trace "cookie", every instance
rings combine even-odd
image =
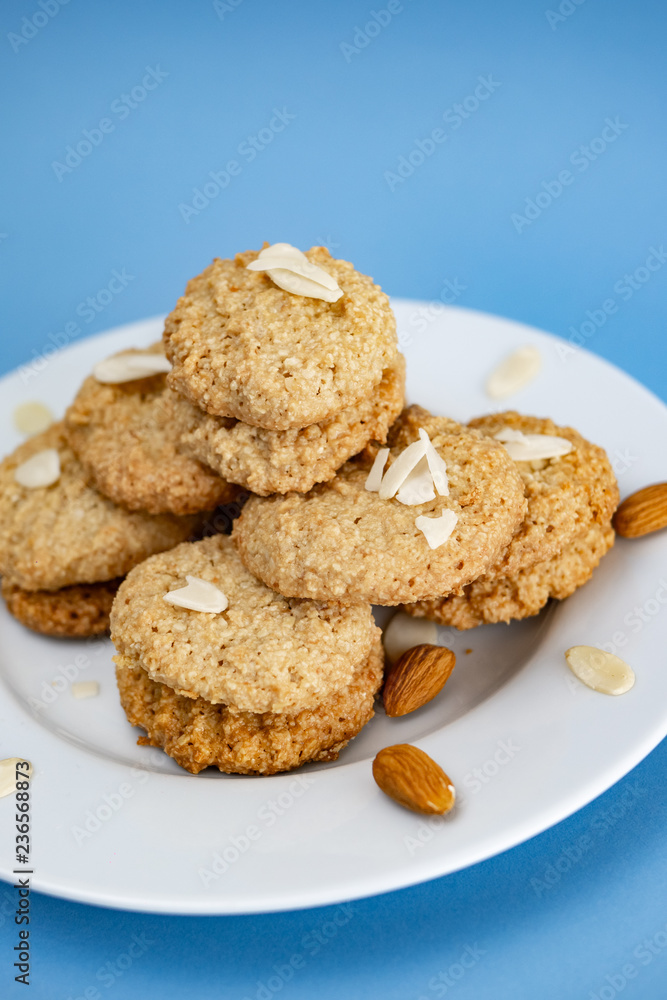
[[[366,660],[376,630],[369,603],[350,605],[299,600],[289,601],[268,588],[245,569],[229,536],[217,535],[195,543],[187,543],[145,561],[130,574],[121,586],[111,612],[111,637],[119,653],[136,659],[152,678],[191,698],[202,697],[212,703],[223,703],[248,712],[295,712],[316,706],[349,683],[356,669]],[[165,602],[165,594],[185,586],[187,575],[211,582],[228,598],[228,607],[221,615],[192,611]]]
[[[109,619],[112,603],[121,581],[119,579],[100,583],[74,585],[55,591],[28,591],[2,580],[2,595],[11,614],[26,627],[41,634],[56,637],[86,637],[106,634],[109,629]]]
[[[547,560],[538,562],[514,575],[497,578],[482,577],[466,587],[462,595],[454,595],[405,606],[404,610],[414,616],[428,618],[440,624],[464,630],[486,623],[507,622],[535,615],[545,606],[549,598],[563,600],[588,581],[601,559],[614,543],[614,532],[610,524],[591,523],[584,532],[573,540],[559,553]]]
[[[304,428],[276,431],[254,427],[234,419],[207,415],[178,394],[172,393],[174,420],[181,432],[181,447],[189,454],[214,469],[223,477],[260,495],[293,491],[306,492],[316,483],[329,480],[346,460],[362,450],[370,440],[384,442],[389,428],[403,408],[405,379],[405,360],[399,353],[391,366],[384,372],[381,382],[369,397],[341,411],[331,418]]]
[[[591,525],[608,523],[618,503],[619,495],[615,475],[604,450],[588,441],[572,428],[557,426],[552,420],[520,415],[514,410],[473,419],[468,425],[492,437],[506,427],[527,434],[555,435],[570,441],[574,447],[569,453],[560,457],[531,463],[517,462],[524,484],[528,507],[526,516],[500,560],[488,572],[488,576],[513,576],[537,562],[543,562],[555,555]]]
[[[164,684],[152,680],[135,658],[122,656],[117,658],[116,674],[122,705],[131,724],[142,727],[148,735],[137,742],[160,747],[182,767],[194,774],[209,766],[216,766],[223,772],[246,774],[271,774],[292,769],[311,761],[333,761],[343,748],[373,716],[374,697],[382,682],[383,655],[380,640],[376,638],[363,665],[355,671],[346,687],[329,695],[323,703],[292,715],[268,713],[256,714],[180,695]]]
[[[286,596],[330,600],[367,600],[375,604],[392,605],[422,599],[461,588],[486,570],[503,552],[527,510],[521,478],[516,465],[502,445],[445,417],[433,417],[420,408],[408,408],[390,430],[391,458],[394,462],[407,444],[419,439],[419,426],[426,430],[435,449],[447,463],[450,494],[410,507],[395,499],[385,500],[364,488],[371,463],[364,459],[346,464],[329,483],[317,486],[307,493],[249,499],[232,533],[245,566],[267,584]],[[453,511],[459,520],[447,542],[432,550],[415,522],[418,516],[439,517],[445,511]]]
[[[185,540],[202,524],[201,515],[182,517],[166,514],[156,516],[124,510],[88,486],[86,473],[67,443],[62,422],[26,442],[0,464],[0,574],[24,590],[57,590],[75,584],[101,582],[123,576],[133,567],[153,553],[167,549]],[[59,453],[61,472],[57,482],[48,487],[30,488],[19,485],[15,478],[15,470],[20,465],[44,449],[56,449]]]
[[[398,351],[395,321],[388,299],[372,279],[356,271],[350,263],[332,258],[324,247],[314,247],[306,253],[307,258],[333,276],[345,294],[334,303],[287,292],[277,286],[267,274],[246,269],[259,255],[254,251],[237,254],[234,260],[217,259],[190,283],[165,323],[164,338],[166,353],[173,365],[167,383],[202,409],[216,416],[233,417],[251,425],[279,431],[316,424],[371,395]]]
[[[101,384],[92,374],[85,381],[65,415],[65,426],[68,442],[86,471],[93,487],[116,503],[134,511],[142,510],[152,514],[170,513],[184,515],[212,509],[233,500],[238,491],[194,458],[179,452],[178,432],[174,423],[165,374],[118,384]],[[149,350],[162,354],[162,344]],[[121,354],[145,353],[127,350]]]

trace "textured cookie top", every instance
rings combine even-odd
[[[306,253],[307,258],[333,276],[344,293],[335,304],[286,292],[275,285],[267,273],[248,271],[246,265],[259,256],[254,250],[238,254],[234,260],[218,259],[188,283],[185,293],[165,322],[164,337],[166,352],[173,365],[168,384],[208,412],[274,430],[303,427],[331,417],[334,413],[361,400],[376,386],[397,352],[395,320],[387,297],[370,278],[356,271],[350,263],[332,258],[324,247],[314,247]]]
[[[199,461],[178,451],[178,436],[164,374],[119,384],[102,384],[92,375],[86,379],[65,416],[65,426],[69,443],[89,475],[92,485],[107,497],[131,510],[144,510],[151,514],[170,513],[182,515],[211,509],[233,500],[237,491]],[[161,354],[164,347],[160,343],[149,350]],[[123,351],[122,356],[147,352]]]
[[[444,417],[434,417],[418,407],[406,409],[390,432],[390,461],[394,461],[406,445],[418,440],[420,427],[426,430],[434,447],[447,464],[450,494],[415,506],[406,506],[395,499],[386,500],[364,489],[370,466],[365,461],[347,463],[329,483],[314,487],[309,493],[249,499],[232,535],[248,568],[275,589],[289,596],[344,600],[363,599],[378,604],[398,604],[457,590],[486,570],[505,548],[526,512],[523,485],[516,465],[501,445]],[[437,549],[431,549],[415,521],[418,516],[437,517],[448,509],[459,517],[451,537]]]
[[[199,525],[202,518],[197,516],[181,517],[130,512],[118,506],[88,485],[85,471],[66,442],[63,425],[57,424],[22,445],[0,464],[0,573],[11,582],[27,590],[53,590],[74,584],[101,582],[125,575],[129,570],[148,556],[185,541]],[[51,486],[30,489],[17,484],[14,474],[17,467],[44,449],[56,449],[60,456],[61,477]]]
[[[202,698],[252,712],[294,712],[317,705],[349,682],[355,670],[368,655],[375,629],[369,604],[346,605],[287,600],[264,585],[245,569],[228,536],[215,536],[196,543],[188,543],[146,561],[126,578],[114,603],[111,620],[112,638],[120,654],[137,657],[150,676],[184,695]],[[185,585],[187,574],[211,582],[227,596],[228,607],[221,615],[188,611],[165,602],[164,595]]]
[[[335,760],[347,741],[356,735],[373,714],[374,696],[382,681],[383,653],[378,631],[367,659],[355,671],[348,685],[311,709],[305,709],[295,715],[269,713],[255,714],[208,702],[201,698],[193,699],[179,695],[166,685],[151,680],[135,658],[120,655],[116,657],[116,675],[122,705],[130,722],[145,729],[149,738],[139,741],[161,747],[181,766],[195,774],[208,766],[216,766],[224,772],[273,774],[300,766],[311,760]]]
[[[614,532],[610,524],[598,524],[593,522],[581,533],[569,541],[562,551],[548,559],[537,562],[515,574],[501,577],[483,576],[466,587],[463,593],[405,606],[405,611],[414,616],[427,618],[446,626],[464,630],[486,623],[507,622],[538,614],[550,598],[564,599],[588,581],[601,559],[614,543]]]
[[[552,420],[520,415],[514,410],[473,419],[468,425],[492,437],[504,428],[521,431],[525,434],[555,435],[570,441],[574,447],[569,453],[560,457],[532,462],[518,462],[517,466],[523,479],[528,506],[526,516],[502,557],[488,573],[495,576],[512,575],[538,561],[543,561],[560,552],[569,541],[584,531],[591,523],[602,524],[609,521],[618,503],[619,496],[614,472],[604,450],[588,441],[572,428],[558,426]]]
[[[205,413],[177,394],[172,392],[174,419],[181,431],[181,447],[190,454],[210,466],[231,482],[237,483],[260,495],[290,491],[307,492],[315,483],[329,480],[346,460],[361,451],[370,440],[384,442],[389,428],[404,406],[405,362],[402,354],[397,354],[395,361],[383,374],[380,384],[362,401],[340,411],[333,417],[301,429],[275,431],[254,427],[231,418],[215,417]]]

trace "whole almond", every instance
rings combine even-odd
[[[453,807],[455,800],[455,789],[447,774],[430,756],[417,747],[407,744],[399,744],[383,748],[373,760],[373,777],[382,791],[401,805],[413,811],[425,814],[444,814]]]
[[[661,529],[667,526],[667,483],[661,483],[648,486],[636,492],[624,500],[617,510],[613,518],[613,525],[618,534],[628,538],[638,537]]]
[[[399,717],[410,713],[426,704],[438,694],[448,679],[455,665],[456,659],[455,654],[447,648],[429,644],[422,644],[413,647],[402,654],[387,674],[383,691],[383,701],[386,714],[390,717]]]

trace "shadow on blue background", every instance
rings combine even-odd
[[[1,369],[27,362],[50,345],[170,309],[187,280],[213,258],[281,239],[303,247],[323,242],[397,295],[438,299],[446,281],[459,283],[458,304],[506,315],[571,338],[617,363],[665,398],[665,268],[646,271],[645,260],[660,261],[667,220],[664,7],[655,1],[585,0],[445,3],[427,0],[379,3],[247,0],[142,2],[9,0],[0,12],[5,153],[3,160]],[[526,845],[462,873],[413,889],[354,904],[345,923],[336,908],[253,918],[170,918],[116,913],[39,897],[34,904],[34,997],[102,996],[219,997],[361,997],[590,998],[666,996],[667,952],[657,945],[666,925],[664,744],[601,800]],[[596,822],[595,847],[543,891],[537,881]],[[646,792],[602,834],[602,817],[638,784]],[[12,934],[3,897],[0,975],[7,980]],[[289,980],[283,967],[295,953],[304,961]],[[120,969],[135,934],[133,964]],[[630,962],[638,973],[630,978],[620,970]]]

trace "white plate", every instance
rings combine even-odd
[[[65,898],[128,909],[180,913],[250,913],[325,904],[387,891],[452,872],[518,844],[588,803],[638,763],[667,733],[667,678],[663,652],[667,635],[667,532],[632,542],[620,540],[589,584],[567,601],[526,622],[486,627],[462,634],[440,629],[440,641],[455,648],[459,662],[446,688],[432,704],[401,721],[378,715],[334,764],[307,767],[300,772],[272,777],[189,776],[158,750],[135,746],[138,733],[128,725],[117,700],[110,644],[47,640],[26,631],[0,609],[1,650],[0,757],[25,756],[35,764],[32,784],[34,888]],[[562,341],[528,327],[475,312],[400,300],[394,303],[408,366],[408,399],[462,420],[498,407],[482,392],[485,376],[508,352],[525,344],[537,344],[545,361],[541,375],[506,404],[574,426],[608,450],[618,473],[622,495],[665,477],[666,408],[644,388],[606,362],[585,352],[564,350]],[[146,345],[160,336],[161,322],[156,319],[126,326],[72,346],[51,358],[39,374],[14,373],[0,381],[1,448],[6,453],[20,441],[11,425],[16,403],[38,398],[60,414],[95,361],[126,345]],[[448,818],[425,821],[386,799],[372,781],[370,762],[376,750],[390,743],[415,741],[444,766],[459,790],[458,806]],[[636,686],[622,698],[605,697],[578,684],[565,665],[563,650],[576,644],[614,644],[636,670]],[[13,881],[14,798],[0,799],[1,876]],[[96,699],[75,701],[68,686],[72,680],[98,680],[102,692]]]

